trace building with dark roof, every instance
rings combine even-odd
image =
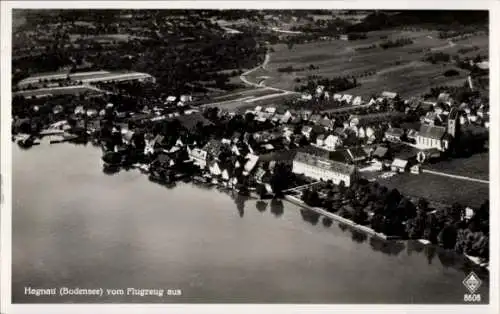
[[[353,165],[332,160],[303,152],[297,152],[297,153],[293,161],[292,171],[297,174],[302,174],[313,179],[326,181],[330,180],[335,184],[339,184],[343,181],[346,186],[348,186],[357,179],[357,168]]]
[[[446,127],[442,126],[438,126],[432,125],[422,124],[420,128],[419,132],[416,138],[416,146],[421,149],[426,149],[435,148],[441,151],[446,151],[449,146],[449,140],[447,134]]]

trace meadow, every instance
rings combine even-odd
[[[486,199],[489,199],[489,184],[480,183],[456,179],[424,173],[417,175],[406,173],[399,174],[387,179],[377,178],[378,182],[390,189],[395,188],[405,196],[417,198],[423,197],[430,201],[447,204],[451,205],[456,202],[466,206],[470,206],[477,209]]]
[[[431,87],[442,85],[461,85],[466,82],[467,72],[457,68],[452,64],[432,64],[423,60],[426,53],[437,52],[457,54],[459,49],[477,47],[469,52],[459,55],[472,57],[478,54],[488,55],[488,35],[478,35],[465,40],[454,42],[447,39],[439,39],[437,31],[413,31],[391,30],[385,31],[370,32],[367,39],[352,41],[333,40],[294,45],[290,50],[286,44],[274,45],[270,60],[266,68],[252,73],[248,78],[257,83],[260,77],[267,76],[265,85],[288,90],[292,90],[300,84],[296,79],[304,79],[310,75],[317,75],[326,77],[345,76],[355,76],[361,85],[345,92],[348,93],[368,97],[386,90],[400,93],[404,97],[415,96],[428,92]],[[387,40],[394,40],[400,38],[409,38],[413,39],[413,44],[386,49],[380,48],[378,44]],[[289,66],[306,69],[299,72],[284,73],[277,70]],[[448,69],[456,69],[460,74],[453,77],[446,77],[442,74]],[[314,65],[317,69],[310,70],[309,65]]]

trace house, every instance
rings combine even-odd
[[[389,128],[385,133],[385,134],[384,138],[388,141],[393,142],[397,142],[401,141],[401,137],[404,135],[404,131],[402,129],[398,128]]]
[[[445,151],[448,149],[449,141],[446,135],[446,128],[442,126],[439,126],[422,124],[417,136],[416,141],[416,146],[421,149],[436,148],[441,151]]]
[[[391,171],[396,172],[406,172],[409,166],[409,164],[407,160],[400,159],[396,157],[391,165]]]
[[[309,121],[315,124],[318,124],[321,119],[322,119],[320,115],[318,114],[313,114],[309,119]]]
[[[329,150],[334,150],[343,145],[342,140],[338,135],[329,134],[325,139],[323,143],[324,147]]]
[[[290,111],[287,110],[285,113],[283,113],[279,121],[279,123],[283,124],[287,123],[292,119],[292,115]]]
[[[388,159],[388,148],[383,146],[377,146],[376,148],[371,155],[373,161],[374,160],[383,161],[387,159]]]
[[[330,131],[334,129],[335,125],[335,119],[331,119],[327,117],[325,117],[319,121],[319,125],[323,127],[326,130]]]
[[[387,99],[394,100],[398,95],[397,93],[385,91],[381,93],[381,95],[382,97]]]
[[[213,139],[212,138],[203,148],[203,150],[207,153],[207,157],[210,158],[218,158],[218,157],[221,152],[222,148],[222,144],[220,141]]]
[[[265,108],[265,112],[266,112],[270,114],[274,114],[276,112],[276,108],[274,107],[267,107]]]
[[[352,103],[352,105],[357,106],[361,105],[362,104],[362,100],[361,96],[356,96],[358,97],[355,97]]]
[[[128,130],[124,130],[124,133],[122,130],[122,137],[124,144],[128,145],[132,144],[132,141],[135,133],[132,131]]]
[[[316,145],[319,146],[323,146],[324,144],[325,136],[326,135],[323,134],[319,135],[316,139]]]
[[[348,159],[351,163],[356,164],[366,161],[368,158],[368,156],[363,148],[359,147],[352,147],[354,148],[349,148],[345,151],[347,154]]]
[[[194,164],[198,166],[203,169],[206,166],[207,162],[207,158],[208,156],[207,151],[204,150],[199,148],[194,148],[192,149],[188,149],[188,154],[191,160],[193,160]]]
[[[312,100],[312,95],[308,93],[305,93],[301,95],[301,99],[304,100]]]
[[[194,98],[190,95],[181,95],[180,98],[180,102],[187,103],[187,102],[191,102],[193,99]]]
[[[341,99],[341,101],[345,101],[348,104],[350,104],[352,99],[353,99],[353,96],[348,94],[344,94]]]
[[[452,99],[450,94],[448,93],[443,93],[445,92],[441,93],[440,93],[437,99],[438,103],[440,103],[438,102],[444,103],[448,105],[452,105],[453,103],[453,99]]]
[[[222,174],[222,170],[221,170],[218,162],[216,161],[214,161],[210,163],[208,168],[210,173],[214,176],[220,176]]]
[[[327,159],[303,152],[298,152],[293,161],[292,172],[298,174],[302,174],[308,177],[318,180],[323,180],[325,181],[330,180],[335,184],[340,184],[342,181],[347,186],[351,185],[358,177],[356,166]]]
[[[260,158],[256,155],[250,153],[245,157],[247,157],[247,161],[244,166],[244,170],[243,174],[245,175],[245,174],[247,175],[252,172],[256,165],[259,159]]]
[[[312,132],[313,129],[312,126],[306,126],[308,125],[304,126],[303,126],[301,130],[301,134],[303,134],[308,140],[311,136]]]
[[[340,94],[334,94],[333,97],[334,100],[337,101],[341,101],[342,97],[342,95]]]

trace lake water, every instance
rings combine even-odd
[[[137,170],[125,171],[112,175],[102,173],[100,158],[102,151],[91,146],[76,146],[68,144],[51,145],[43,143],[26,151],[13,146],[13,186],[12,291],[14,303],[128,302],[189,303],[462,303],[466,290],[462,283],[469,270],[461,257],[415,243],[386,243],[343,228],[336,223],[329,225],[301,213],[301,208],[287,202],[277,203],[248,200],[213,189],[198,187],[188,183],[179,183],[175,188],[167,188],[151,182]],[[102,297],[80,296],[33,296],[25,294],[25,287],[46,288],[124,289],[129,288],[182,290],[181,296],[112,296],[105,293]],[[488,279],[484,278],[480,292],[483,302],[488,300]]]

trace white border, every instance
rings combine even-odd
[[[374,1],[367,0],[357,1],[217,1],[131,1],[8,1],[0,0],[1,46],[1,117],[1,172],[3,176],[3,201],[1,215],[1,271],[0,275],[1,285],[0,313],[101,313],[106,312],[129,313],[222,313],[254,313],[258,312],[279,313],[343,312],[362,313],[372,312],[379,313],[415,313],[420,312],[433,313],[438,312],[461,313],[500,313],[498,294],[500,288],[498,284],[499,274],[498,269],[499,237],[498,224],[500,217],[497,209],[500,205],[498,189],[500,185],[498,176],[499,166],[499,124],[500,119],[499,94],[500,81],[498,77],[500,45],[498,35],[500,28],[500,5],[498,1],[464,0]],[[10,76],[11,70],[10,55],[11,29],[12,25],[11,16],[11,8],[124,8],[122,7],[142,9],[152,8],[243,9],[401,9],[441,9],[490,10],[490,94],[491,112],[490,149],[490,188],[491,214],[490,221],[497,223],[491,225],[490,255],[490,305],[475,306],[417,305],[223,305],[84,305],[10,305],[11,293],[11,210],[12,206],[11,189],[11,145],[10,132],[11,118],[10,105],[11,89]]]

